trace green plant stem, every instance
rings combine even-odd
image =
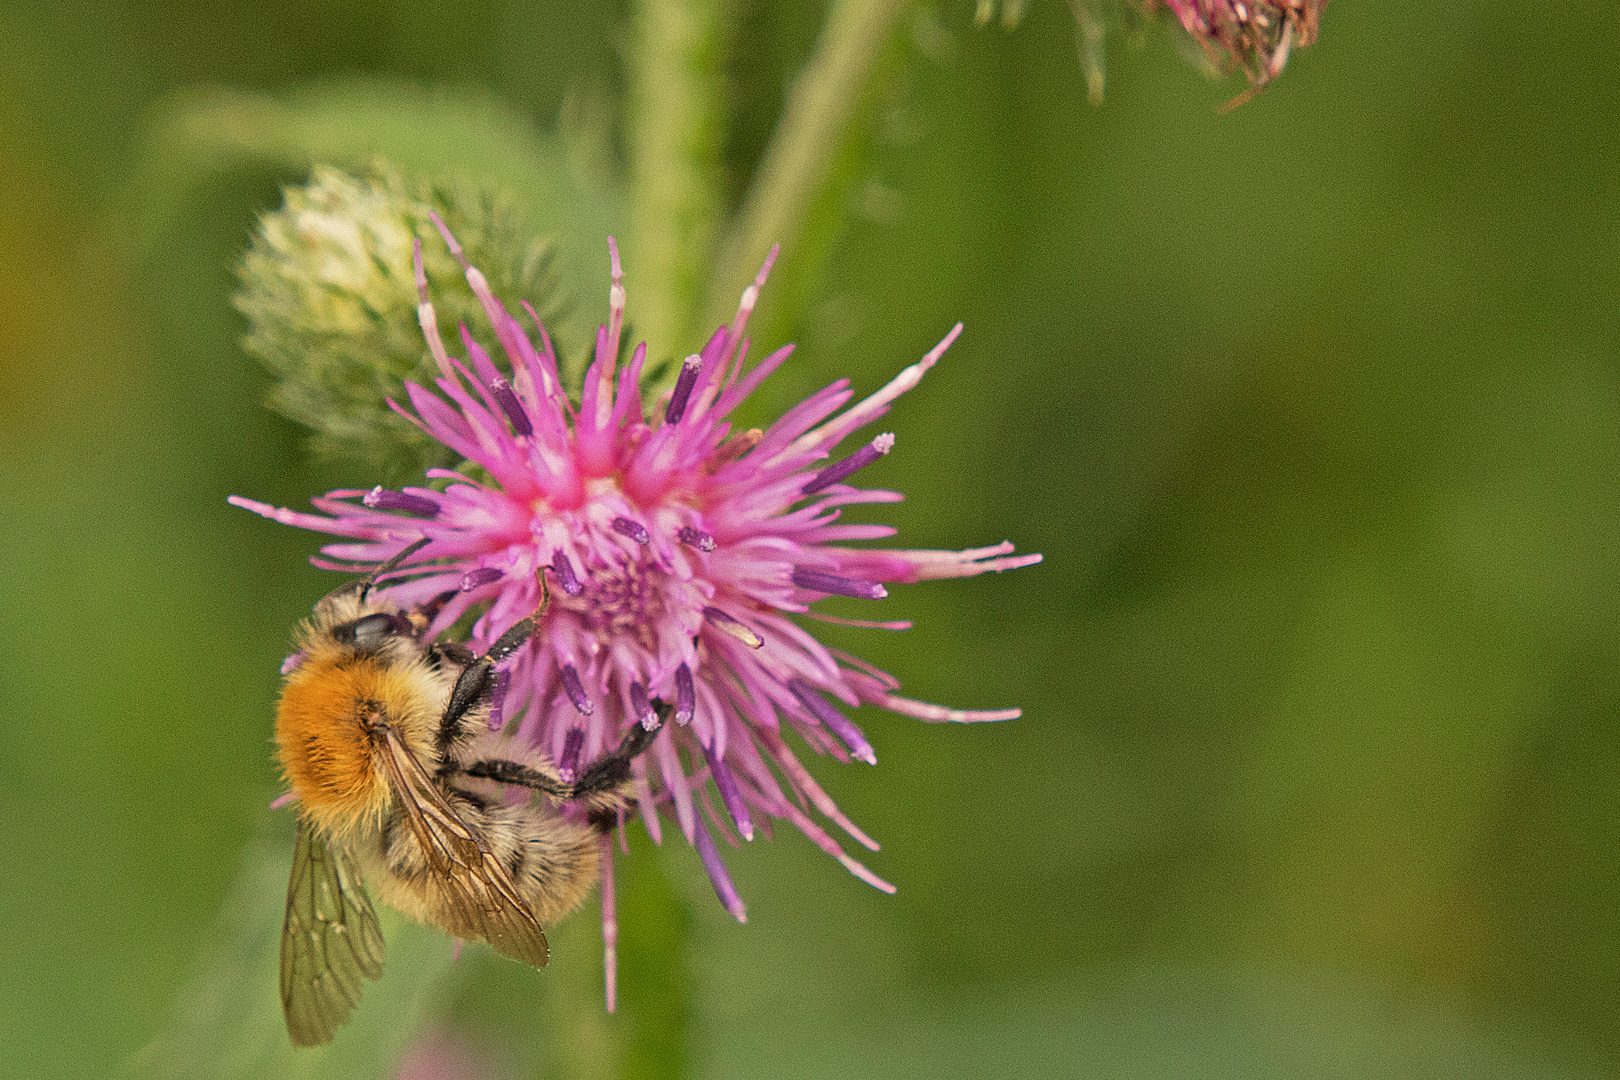
[[[911,0],[835,0],[812,56],[798,76],[788,96],[782,116],[761,161],[747,195],[721,247],[706,306],[706,324],[730,320],[743,289],[748,285],[772,244],[793,245],[803,217],[826,178],[845,131],[876,62]]]
[[[627,54],[628,90],[629,229],[633,242],[624,250],[638,335],[664,356],[683,355],[698,345],[689,337],[700,305],[719,215],[719,171],[721,96],[720,4],[714,0],[635,0],[632,17],[631,46]]]

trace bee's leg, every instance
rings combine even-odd
[[[466,775],[524,787],[563,799],[571,797],[573,786],[521,763],[508,760],[491,758],[479,760],[468,765],[459,766],[458,770]]]
[[[501,636],[484,656],[463,660],[456,650],[466,647],[447,644],[435,645],[435,651],[465,665],[452,691],[451,697],[440,722],[438,745],[443,750],[454,744],[461,735],[460,725],[468,709],[487,697],[493,685],[491,674],[494,665],[512,654],[531,637],[549,606],[550,595],[543,572],[537,578],[540,594],[535,613],[512,626]]]
[[[427,631],[449,601],[459,595],[460,589],[442,592],[412,611],[407,615],[417,635],[423,642],[427,659],[436,668],[442,668],[446,662],[455,664],[458,669],[463,669],[472,663],[476,657],[472,650],[460,643],[439,641],[435,638],[427,638]]]
[[[585,798],[615,791],[629,779],[631,761],[648,747],[667,721],[673,710],[673,706],[658,699],[653,699],[653,707],[658,719],[654,727],[649,729],[638,723],[624,736],[619,747],[614,752],[591,763],[572,787],[567,799]]]
[[[593,762],[574,784],[569,784],[521,763],[503,759],[484,759],[457,768],[466,775],[525,787],[565,801],[584,799],[591,805],[590,822],[601,831],[608,831],[615,824],[619,792],[630,779],[630,762],[650,745],[673,711],[673,706],[654,698],[653,705],[659,722],[650,730],[639,724],[635,725],[613,753]]]
[[[486,697],[492,686],[491,673],[495,664],[512,654],[533,634],[537,624],[533,615],[515,624],[502,635],[485,655],[474,658],[462,671],[454,687],[439,726],[438,743],[442,750],[453,744],[461,737],[461,723],[468,710]]]
[[[453,589],[439,593],[415,610],[424,620],[421,625],[424,631],[429,624],[437,617],[448,602],[460,594],[460,589]]]
[[[447,661],[464,670],[477,660],[477,655],[463,644],[456,642],[437,642],[428,649],[429,658],[435,666],[441,666]]]

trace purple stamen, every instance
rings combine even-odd
[[[576,596],[582,592],[582,586],[566,553],[560,549],[554,549],[552,553],[552,560],[550,567],[560,586],[567,595]]]
[[[557,771],[565,782],[571,783],[575,780],[585,734],[584,729],[572,728],[565,734],[563,748],[557,766]]]
[[[645,730],[652,731],[657,725],[657,715],[650,702],[646,688],[640,682],[632,681],[629,687],[629,699],[636,718]]]
[[[521,401],[512,387],[505,379],[497,378],[490,385],[490,391],[496,402],[508,419],[518,436],[530,436],[533,432],[533,425]]]
[[[703,613],[705,619],[718,628],[741,641],[750,648],[757,649],[763,646],[764,640],[748,626],[726,612],[711,606],[704,606]]]
[[[488,725],[491,731],[500,731],[506,722],[503,713],[504,702],[510,682],[510,671],[500,670],[495,673],[490,695]]]
[[[744,840],[752,842],[754,831],[748,810],[734,776],[722,760],[715,756],[708,746],[702,746],[703,752],[710,769],[711,775],[726,807]]]
[[[386,489],[379,486],[374,488],[362,498],[362,503],[368,508],[393,511],[401,511],[428,518],[436,517],[440,509],[439,504],[433,500],[418,496]]]
[[[826,701],[814,687],[800,679],[793,679],[788,683],[788,687],[801,704],[840,738],[850,750],[853,756],[872,765],[876,764],[875,752],[860,730],[840,712]]]
[[[694,354],[685,359],[666,410],[665,420],[667,424],[677,424],[682,418],[700,373],[702,363],[701,356]]]
[[[842,481],[846,478],[890,452],[896,440],[893,433],[883,433],[855,453],[821,470],[803,487],[802,494],[807,495],[813,494]]]
[[[867,599],[882,599],[888,595],[886,589],[880,584],[845,577],[800,567],[794,570],[791,576],[792,583],[801,589]]]
[[[683,726],[689,724],[693,718],[695,710],[695,691],[692,674],[687,665],[683,663],[675,671],[676,697],[676,708],[674,716],[676,723]]]
[[[741,923],[746,923],[746,908],[736,891],[706,825],[700,816],[697,821],[694,842],[701,860],[719,899],[729,912]]]
[[[626,517],[620,516],[614,518],[610,524],[613,530],[639,544],[647,545],[650,541],[650,536],[642,525]]]
[[[682,526],[677,535],[678,539],[682,543],[706,553],[714,551],[716,547],[716,542],[712,536],[692,526]]]
[[[463,575],[460,588],[464,592],[469,592],[500,580],[504,576],[502,571],[494,567],[482,566],[474,569]]]
[[[594,707],[584,688],[577,669],[572,664],[565,664],[560,667],[561,680],[563,688],[576,710],[583,715],[591,715]]]

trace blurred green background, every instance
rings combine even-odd
[[[801,346],[758,403],[757,421],[844,373],[869,391],[962,319],[967,333],[893,416],[901,448],[865,478],[909,496],[860,520],[892,520],[908,547],[960,547],[1012,539],[1047,562],[1004,577],[897,588],[886,616],[916,619],[908,634],[819,628],[936,702],[1027,710],[1016,723],[952,728],[863,711],[881,767],[811,766],[849,813],[886,846],[868,862],[900,892],[872,892],[788,829],[729,856],[750,922],[730,923],[685,847],[637,842],[621,864],[624,1009],[602,1016],[595,907],[558,929],[548,972],[467,957],[442,984],[435,1031],[478,1077],[644,1072],[644,1076],[1589,1077],[1620,1074],[1620,29],[1610,3],[1339,1],[1276,85],[1234,113],[1159,31],[1110,41],[1108,100],[1088,107],[1067,5],[1035,3],[1018,31],[974,28],[969,0],[950,0],[908,19],[865,106],[873,149],[846,161],[845,225],[818,233],[832,271],[794,279],[792,250],[761,314],[772,340]],[[260,407],[269,381],[240,351],[232,271],[258,214],[306,174],[297,148],[375,141],[398,159],[500,179],[538,160],[566,187],[592,152],[590,128],[622,88],[625,10],[556,2],[15,3],[0,8],[0,603],[0,959],[0,1076],[110,1076],[175,1020],[229,944],[230,908],[274,938],[283,884],[250,854],[288,842],[266,740],[288,630],[332,581],[303,563],[317,541],[226,507],[232,492],[287,505],[361,477],[309,463],[298,429]],[[820,6],[735,0],[728,39],[725,189],[735,203],[819,26]],[[338,1042],[412,996],[403,955],[447,965],[447,942],[395,932],[395,969]],[[565,238],[624,226],[613,204],[566,211],[536,188],[518,192],[537,224]],[[606,258],[586,248],[578,302],[590,322],[605,308]],[[301,120],[200,126],[184,119],[247,102]],[[625,251],[633,320],[637,254]]]

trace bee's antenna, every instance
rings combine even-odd
[[[545,615],[550,605],[550,593],[545,573],[545,567],[537,571],[536,576],[539,592],[539,599],[533,617],[537,619]]]
[[[400,551],[376,568],[356,584],[359,599],[364,600],[372,587],[381,576],[395,569],[408,558],[431,542],[429,537],[423,536]]]
[[[413,542],[358,580],[344,584],[326,595],[320,603],[342,596],[352,591],[356,593],[359,599],[364,600],[370,590],[381,576],[399,567],[402,562],[430,543],[430,538],[424,536]]]

